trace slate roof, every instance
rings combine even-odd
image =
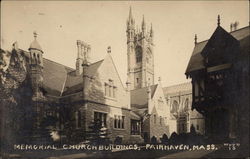
[[[65,83],[63,94],[63,95],[67,95],[69,94],[78,92],[82,90],[83,88],[83,80],[82,75],[78,76],[76,76],[76,72],[75,70],[70,72],[67,75],[67,79]],[[95,62],[88,66],[88,67],[85,71],[87,76],[92,77],[94,76],[97,70],[100,66],[104,60],[102,60]]]
[[[146,108],[147,106],[148,101],[147,96],[148,98],[147,91],[148,87],[142,87],[144,88],[136,89],[131,91],[131,106],[141,109],[139,108]],[[150,86],[151,90],[151,98],[153,97],[155,92],[158,85],[159,84],[155,84]]]
[[[67,75],[70,72],[74,70],[71,68],[55,62],[45,58],[43,58],[43,67],[44,65],[43,74],[43,86],[47,92],[49,94],[55,96],[60,96],[63,90],[65,81],[66,81]]]
[[[190,91],[191,93],[192,89],[192,85],[191,82],[185,82],[187,83],[176,84],[178,85],[173,85],[168,87],[164,87],[163,90],[165,98],[166,97],[170,94],[174,93],[183,92]]]
[[[209,40],[205,40],[205,41],[200,42],[196,44],[193,51],[187,67],[185,74],[187,74],[193,71],[199,70],[204,68],[203,62],[203,58],[201,54],[201,53],[203,49],[206,45],[208,41]],[[245,39],[247,36],[248,38],[250,33],[249,26],[230,32],[229,34],[230,34],[236,39],[241,42],[241,40]],[[218,29],[219,27],[221,28],[220,26],[216,28]]]
[[[81,91],[83,87],[83,80],[82,75],[76,76],[76,74],[75,69],[68,67],[50,60],[45,58],[43,58],[43,67],[44,65],[43,74],[43,86],[46,91],[49,95],[56,96],[61,96]],[[95,73],[101,64],[103,60],[94,63],[90,65],[86,71],[87,76],[94,76]]]

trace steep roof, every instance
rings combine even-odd
[[[192,86],[191,82],[185,82],[187,83],[183,83],[175,85],[169,86],[170,87],[165,87],[163,88],[164,96],[167,97],[167,95],[174,93],[182,92],[187,91],[192,91]]]
[[[43,52],[41,47],[37,40],[35,38],[34,41],[30,44],[29,51],[31,49],[35,49]]]
[[[47,92],[51,95],[58,96],[60,96],[62,91],[63,90],[65,81],[69,72],[73,71],[73,69],[71,68],[55,62],[45,58],[43,58],[43,68],[44,66],[43,73],[43,86]]]
[[[209,40],[205,40],[205,41],[200,42],[196,44],[194,48],[190,59],[185,73],[188,74],[190,72],[202,69],[204,68],[203,62],[203,58],[201,54],[201,53],[203,49],[206,45],[208,41]],[[241,40],[242,40],[249,36],[250,33],[249,26],[230,32],[229,34],[230,34],[236,39],[241,42]],[[216,31],[218,28],[217,26],[217,28]]]
[[[78,92],[82,90],[83,88],[83,79],[82,75],[77,76],[76,73],[75,69],[74,71],[69,72],[67,75],[67,80],[66,80],[63,92],[62,96],[63,95],[67,95],[69,94]],[[102,64],[103,60],[101,60],[89,65],[85,71],[86,71],[86,75],[92,77],[90,76],[94,76],[97,71],[97,70],[100,66]]]
[[[147,107],[148,99],[147,100],[148,96],[147,91],[148,87],[142,87],[144,88],[136,89],[131,91],[131,106],[133,106],[139,108],[143,108]],[[155,84],[150,86],[151,90],[151,98],[153,97],[155,92],[158,85],[159,84]]]
[[[43,74],[43,86],[47,92],[51,95],[56,96],[60,96],[69,94],[81,91],[83,87],[83,80],[82,75],[77,76],[75,71],[76,70],[71,68],[55,62],[44,58],[43,61],[43,67],[44,65]],[[104,60],[100,60],[100,61],[94,63],[89,65],[89,66],[86,70],[86,74],[89,76],[94,76],[94,75],[99,67],[103,61]]]

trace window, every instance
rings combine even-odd
[[[197,124],[196,128],[197,126],[197,130],[199,130],[199,125]]]
[[[136,78],[137,84],[139,83],[139,78]]]
[[[109,97],[116,98],[116,94],[117,88],[118,87],[114,86],[113,80],[109,79],[109,82],[104,84],[105,90],[105,96]]]
[[[138,120],[131,120],[131,135],[139,135],[140,133],[140,129],[141,129],[140,125],[140,121]]]
[[[142,61],[142,49],[139,45],[137,48],[136,46],[136,62],[138,63]]]
[[[161,96],[158,100],[158,108],[162,110],[164,107],[164,102]]]
[[[185,112],[188,111],[189,107],[189,100],[188,97],[185,101],[184,110]]]
[[[106,127],[107,125],[106,120],[107,122],[107,114],[106,113],[98,112],[94,112],[94,122],[97,122],[99,120],[102,124],[103,127]]]
[[[81,112],[80,111],[76,111],[75,114],[75,116],[76,128],[80,128],[81,126]]]
[[[156,115],[154,115],[154,124],[156,124]]]
[[[175,99],[172,105],[171,113],[177,113],[179,105],[177,101]]]
[[[114,128],[120,129],[124,129],[125,116],[115,115],[114,116]]]
[[[108,96],[108,89],[109,87],[107,83],[105,83],[105,96]]]

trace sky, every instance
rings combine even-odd
[[[154,33],[154,44],[155,84],[160,76],[163,87],[190,81],[184,74],[194,46],[194,35],[197,34],[198,42],[210,38],[217,26],[217,16],[220,15],[221,19],[221,25],[225,30],[229,31],[231,22],[239,21],[238,29],[249,25],[249,2],[247,1],[42,1],[1,1],[1,49],[10,50],[13,43],[17,40],[19,48],[24,50],[28,50],[30,43],[34,40],[33,33],[35,30],[38,34],[37,39],[44,52],[43,57],[57,62],[70,67],[75,68],[77,49],[76,40],[81,40],[91,45],[91,61],[94,62],[103,59],[107,53],[107,47],[111,45],[111,54],[123,83],[127,81],[127,56],[126,33],[126,23],[129,13],[129,7],[131,6],[136,25],[141,26],[142,18],[144,14],[148,31],[152,22]]]

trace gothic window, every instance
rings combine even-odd
[[[107,114],[106,113],[98,112],[94,112],[94,122],[97,122],[99,120],[101,122],[103,127],[106,127],[107,125]]]
[[[184,112],[188,111],[189,107],[189,100],[188,97],[185,101],[184,106]]]
[[[142,61],[142,49],[139,45],[137,48],[136,46],[136,62],[138,63]]]
[[[138,120],[131,120],[131,135],[139,135],[140,133],[140,121]]]
[[[38,64],[40,64],[40,58],[39,53],[37,56]]]
[[[175,100],[174,99],[172,106],[171,113],[177,113],[179,105],[177,101]]]
[[[136,78],[137,84],[139,83],[139,78]]]
[[[114,128],[123,129],[124,129],[125,116],[115,115],[114,118]]]
[[[161,96],[158,100],[158,108],[162,110],[164,106],[164,103],[162,98]]]
[[[156,124],[156,115],[154,113],[154,124]]]
[[[108,89],[109,87],[107,83],[105,83],[105,96],[108,96]]]

